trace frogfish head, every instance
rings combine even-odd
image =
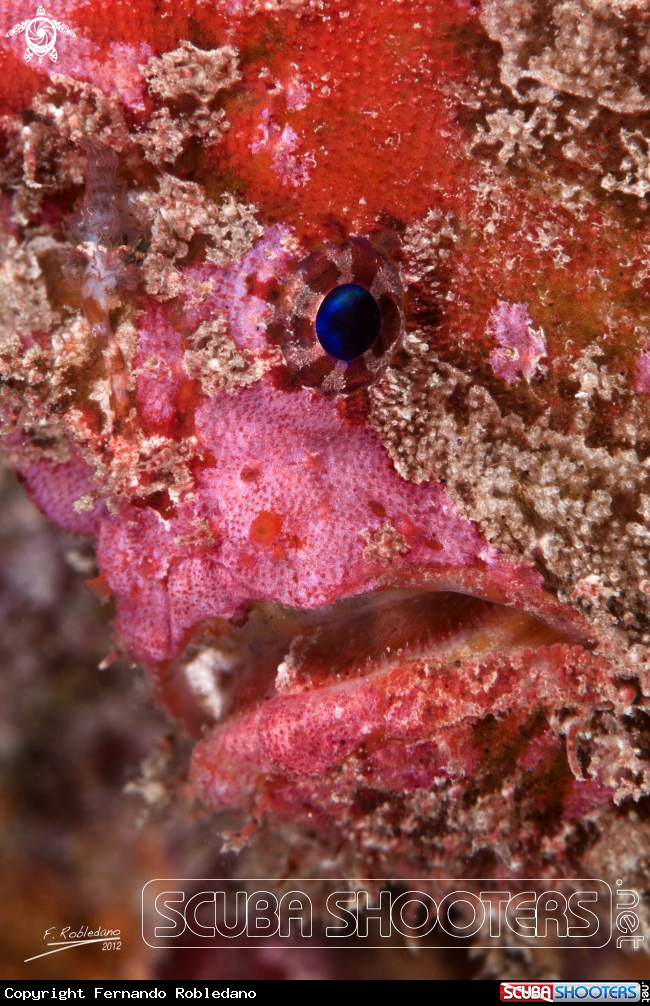
[[[26,63],[16,39],[2,39],[2,200],[1,415],[4,454],[45,514],[68,531],[96,536],[100,575],[90,588],[116,600],[115,630],[125,653],[148,668],[158,702],[196,734],[190,782],[207,807],[240,813],[243,832],[270,813],[358,870],[516,872],[547,862],[566,874],[595,870],[621,820],[650,795],[649,619],[650,385],[647,182],[650,91],[639,71],[641,43],[627,52],[624,76],[614,58],[631,32],[645,40],[650,24],[625,11],[557,8],[540,49],[538,4],[314,0],[176,2],[164,17],[140,3],[136,19],[110,0],[100,10],[65,9],[76,39],[61,37],[57,66]],[[571,9],[599,24],[586,63]],[[579,843],[588,819],[593,841]]]

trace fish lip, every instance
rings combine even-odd
[[[469,612],[474,601],[507,612],[516,612],[558,635],[554,641],[591,651],[598,646],[583,615],[554,598],[547,590],[527,589],[521,582],[513,592],[487,569],[482,571],[453,568],[410,567],[389,571],[360,586],[358,590],[327,604],[311,608],[290,608],[271,601],[248,599],[230,619],[214,619],[197,627],[180,656],[157,666],[153,671],[158,700],[196,736],[240,717],[280,693],[272,680],[291,649],[293,641],[306,631],[313,632],[338,621],[351,623],[364,608],[390,611],[392,605],[433,596],[467,598]],[[234,640],[245,640],[252,621],[261,613],[272,620],[279,610],[294,618],[294,631],[266,640],[266,655],[245,672],[265,676],[266,688],[254,697],[231,696],[233,675],[241,674],[241,665],[225,668],[209,654],[223,654]],[[214,677],[215,687],[210,700],[209,673]],[[337,678],[317,685],[326,689],[337,682]],[[217,695],[224,690],[224,673],[228,697],[224,700]],[[198,669],[202,683],[191,680]],[[357,667],[366,667],[360,656]],[[427,657],[422,647],[418,658]]]

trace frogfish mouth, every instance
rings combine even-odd
[[[114,595],[117,648],[147,668],[158,702],[196,737],[188,780],[207,808],[239,815],[243,844],[266,818],[291,831],[297,861],[338,857],[344,869],[448,875],[604,870],[631,877],[639,863],[624,845],[644,845],[650,778],[649,650],[650,388],[647,180],[650,92],[637,65],[648,21],[583,2],[561,5],[547,18],[503,0],[376,3],[304,0],[196,5],[179,0],[162,23],[153,7],[134,24],[68,4],[79,45],[63,39],[56,68],[25,61],[16,41],[3,39],[1,211],[0,400],[4,453],[45,515],[71,533],[95,535],[100,575],[88,585],[102,600]],[[597,24],[584,59],[584,18]]]

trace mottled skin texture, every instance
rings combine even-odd
[[[110,113],[75,121],[75,88],[22,63],[17,49],[1,50],[7,160],[5,228],[15,241],[5,273],[18,305],[7,321],[5,450],[41,509],[62,528],[97,536],[98,594],[115,594],[117,632],[123,649],[150,669],[160,702],[199,735],[190,777],[208,806],[241,813],[241,846],[268,812],[299,832],[294,870],[309,870],[325,855],[349,872],[461,874],[612,871],[645,884],[640,854],[624,860],[621,833],[642,848],[650,780],[648,728],[646,522],[650,515],[645,327],[648,323],[645,203],[621,174],[631,129],[645,129],[642,102],[613,110],[610,92],[579,91],[568,71],[530,96],[517,89],[509,43],[519,16],[509,4],[355,3],[265,10],[221,2],[209,10],[178,2],[163,19],[145,4],[113,18],[70,7],[65,18],[98,52],[76,54],[73,74],[111,97]],[[325,247],[365,238],[403,285],[400,341],[388,367],[350,396],[334,384],[312,391],[282,352],[284,324],[307,288],[327,292],[298,264]],[[131,203],[116,179],[114,201],[92,217],[92,178],[112,178],[102,146],[112,139]],[[105,81],[115,52],[122,55],[123,102]],[[102,262],[111,264],[101,300],[86,295]],[[122,361],[118,372],[92,331],[98,324]],[[239,52],[195,60],[187,41],[203,53],[228,45]],[[573,41],[568,29],[552,42],[566,63]],[[43,327],[37,283],[55,316]],[[351,273],[336,282],[363,281],[350,250]],[[161,142],[171,115],[178,140]],[[592,114],[604,117],[603,127],[578,126]],[[184,92],[177,71],[194,65]]]

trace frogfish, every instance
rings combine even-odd
[[[644,0],[529,0],[225,0],[89,4],[51,0],[38,26],[11,33],[32,11],[12,0],[2,6],[0,61],[0,415],[3,455],[47,518],[73,534],[94,536],[100,573],[88,586],[103,600],[114,597],[116,651],[146,668],[157,702],[195,737],[188,784],[204,806],[240,822],[232,848],[252,843],[263,820],[290,839],[295,871],[325,863],[358,876],[594,876],[647,887],[650,787],[650,5]]]

